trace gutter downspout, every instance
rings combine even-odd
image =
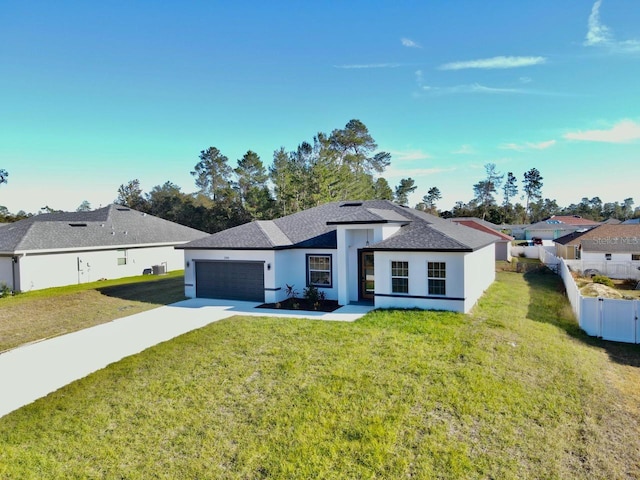
[[[19,263],[19,259],[27,255],[23,253],[19,256],[15,254],[12,258],[12,291],[13,293],[21,291],[16,287],[16,267]]]

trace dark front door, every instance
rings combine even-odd
[[[375,288],[374,263],[374,253],[369,251],[361,251],[360,260],[360,299],[366,299],[373,300]]]

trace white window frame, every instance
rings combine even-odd
[[[409,294],[409,261],[395,261],[391,260],[391,289],[392,293],[401,294]],[[402,280],[406,281],[406,292],[403,287],[402,291],[396,289],[398,285],[394,284],[394,280]],[[394,265],[396,264],[405,264],[403,265]]]
[[[429,295],[438,296],[446,296],[446,262],[432,261],[427,261],[427,287]],[[439,292],[442,288],[443,292]]]
[[[128,253],[126,249],[118,249],[117,252],[117,265],[119,266],[123,266],[127,265],[128,261]]]
[[[307,286],[314,286],[318,288],[332,288],[332,254],[306,254],[307,280]],[[312,258],[317,258],[328,259],[328,269],[312,268]],[[321,283],[312,281],[312,272],[322,273],[320,274],[326,274],[328,279],[328,283]]]

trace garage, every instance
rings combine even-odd
[[[260,302],[264,302],[264,262],[250,261],[196,261],[196,297],[201,298],[210,298],[236,300]]]

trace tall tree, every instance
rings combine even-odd
[[[273,201],[267,185],[268,176],[265,168],[259,156],[254,152],[249,150],[242,159],[238,160],[238,165],[234,172],[237,178],[236,184],[242,205],[247,212],[252,218],[257,219],[271,218],[273,214]]]
[[[90,202],[86,200],[84,200],[78,207],[76,210],[78,212],[87,212],[92,210],[92,208]]]
[[[434,186],[429,189],[426,195],[423,196],[422,201],[417,207],[418,209],[426,211],[431,214],[436,215],[437,213],[436,202],[442,198],[441,192],[438,188]]]
[[[543,178],[540,173],[535,167],[524,173],[523,189],[524,195],[526,200],[525,211],[525,216],[530,215],[530,204],[531,200],[541,199],[541,192],[543,184]]]
[[[496,171],[496,165],[492,163],[489,163],[484,165],[486,175],[485,179],[479,182],[473,186],[475,198],[478,204],[480,205],[482,213],[482,218],[485,219],[490,206],[496,204],[494,196],[501,184],[503,175]]]
[[[228,163],[228,158],[221,153],[216,147],[210,147],[200,152],[199,161],[196,165],[191,173],[195,178],[195,182],[200,192],[208,196],[213,200],[217,200],[220,196],[229,194],[231,186],[231,178],[232,170]]]
[[[410,177],[401,179],[399,184],[395,188],[395,201],[401,205],[408,205],[408,196],[412,193],[417,189],[417,185],[415,185],[415,180]]]
[[[383,177],[378,177],[374,183],[374,199],[385,200],[393,200],[394,196],[394,193],[389,184],[387,180]]]
[[[146,212],[148,209],[148,203],[143,196],[141,187],[138,179],[134,179],[125,184],[121,184],[118,190],[118,196],[116,200],[116,203],[141,211]]]
[[[634,210],[633,208],[634,202],[633,198],[627,198],[623,200],[622,208],[622,212],[623,220],[627,220],[634,217]]]
[[[506,180],[503,186],[503,206],[509,205],[512,198],[516,197],[518,192],[517,179],[512,172],[508,172]]]
[[[344,129],[337,129],[332,132],[329,138],[331,148],[339,154],[339,159],[341,163],[348,166],[351,171],[356,172],[362,172],[371,174],[376,173],[381,173],[390,163],[390,154],[386,152],[381,152],[375,153],[377,145],[364,124],[360,120],[352,119],[346,125]]]

